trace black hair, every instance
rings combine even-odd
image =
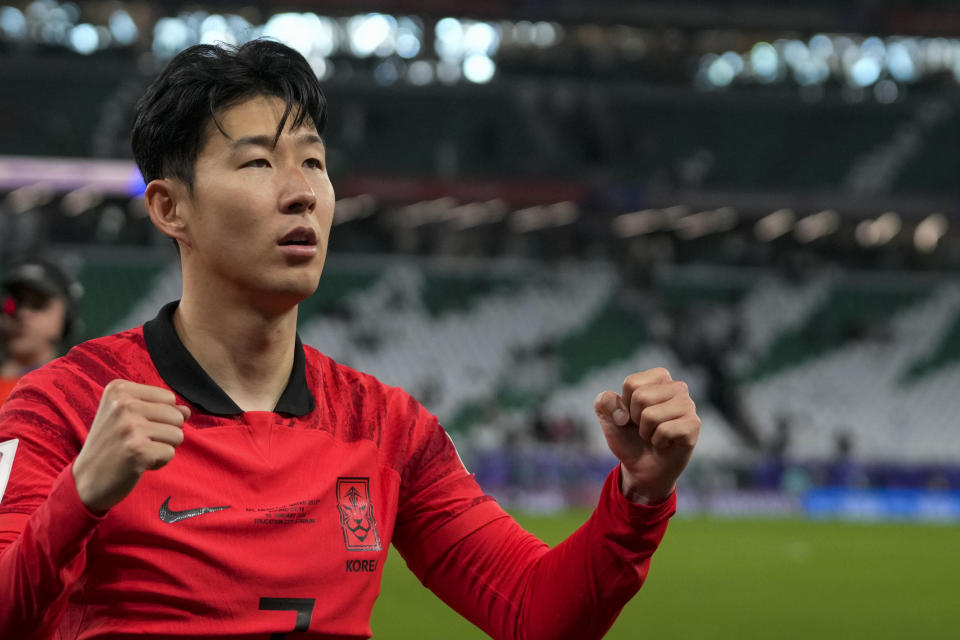
[[[193,189],[195,162],[205,141],[204,134],[210,121],[226,136],[217,116],[218,112],[256,95],[273,96],[285,100],[286,107],[275,134],[274,145],[279,138],[289,117],[293,116],[292,127],[299,127],[309,120],[322,137],[326,125],[327,113],[326,100],[315,74],[303,56],[293,49],[275,41],[258,39],[239,46],[219,45],[194,45],[175,56],[148,88],[137,104],[132,133],[132,147],[135,160],[146,182],[172,176]]]

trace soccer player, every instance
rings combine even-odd
[[[6,276],[0,289],[0,406],[22,376],[56,358],[71,332],[77,303],[82,293],[82,287],[55,264],[46,260],[30,260],[14,266]]]
[[[594,402],[600,428],[621,463],[610,473],[593,516],[563,543],[551,549],[521,528],[478,487],[435,418],[406,393],[335,362],[300,342],[296,332],[298,303],[315,292],[324,262],[335,201],[324,152],[325,99],[309,66],[299,54],[280,44],[258,40],[236,49],[197,45],[176,56],[139,101],[133,132],[134,155],[148,183],[145,198],[151,220],[180,247],[184,295],[143,326],[82,344],[24,379],[0,413],[0,562],[0,638],[285,638],[369,638],[369,621],[388,548],[392,542],[417,577],[451,606],[495,638],[593,638],[602,636],[641,584],[675,507],[675,484],[691,455],[701,425],[686,386],[661,369],[631,374],[617,391],[604,391]]]

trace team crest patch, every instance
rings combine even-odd
[[[346,549],[350,551],[381,551],[381,546],[369,490],[369,477],[339,477],[337,483],[337,503]]]

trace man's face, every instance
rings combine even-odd
[[[62,297],[52,297],[27,287],[20,287],[12,292],[13,308],[0,316],[0,332],[2,336],[7,357],[18,362],[29,364],[39,364],[55,356],[57,347],[63,334],[66,314],[66,303]]]
[[[256,96],[218,113],[226,137],[210,122],[205,141],[196,161],[193,193],[183,192],[179,200],[184,220],[186,243],[181,243],[184,265],[191,263],[208,283],[229,288],[229,294],[255,296],[258,304],[285,306],[298,303],[316,290],[325,260],[334,207],[334,193],[326,169],[325,148],[311,123],[295,129],[286,128],[273,146],[276,128],[284,112],[285,102],[275,97]]]

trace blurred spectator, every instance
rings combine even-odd
[[[8,274],[2,283],[2,312],[0,316],[0,405],[4,401],[20,377],[57,357],[68,342],[75,323],[76,306],[82,293],[82,287],[57,266],[45,260],[33,260],[16,265]]]

